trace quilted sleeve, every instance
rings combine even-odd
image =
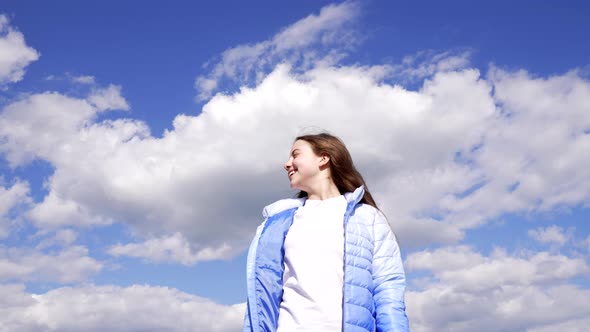
[[[373,229],[374,248],[372,269],[374,286],[373,295],[375,304],[377,332],[405,332],[409,331],[409,322],[405,310],[404,296],[406,283],[399,247],[395,237],[385,217],[380,211],[376,211]]]

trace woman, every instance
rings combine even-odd
[[[324,133],[297,137],[292,147],[290,157],[284,166],[292,188],[300,190],[297,198],[280,200],[266,207],[263,212],[265,220],[258,228],[248,254],[247,269],[248,299],[243,331],[275,331],[280,332],[303,331],[385,332],[409,330],[404,301],[405,277],[398,245],[389,225],[367,189],[362,177],[353,164],[350,154],[343,143],[337,137]]]

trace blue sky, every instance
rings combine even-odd
[[[107,328],[113,331],[167,330],[174,331],[238,331],[244,308],[245,251],[266,204],[292,195],[281,167],[295,135],[321,128],[342,137],[401,243],[408,277],[407,310],[414,331],[577,331],[589,323],[590,220],[590,82],[590,47],[586,44],[590,6],[581,1],[529,1],[477,4],[467,1],[359,2],[300,1],[291,3],[222,1],[211,3],[175,1],[164,7],[159,3],[61,1],[57,3],[7,0],[0,8],[0,295],[19,304],[0,303],[0,331],[90,331]],[[148,319],[120,324],[137,314]],[[66,315],[72,305],[80,309],[73,317]]]

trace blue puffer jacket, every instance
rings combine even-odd
[[[371,332],[410,331],[404,303],[405,279],[399,248],[393,233],[383,214],[371,206],[359,203],[364,193],[364,188],[360,187],[352,193],[345,194],[348,204],[344,219],[345,244],[344,249],[343,332]],[[283,247],[285,237],[292,223],[297,208],[303,205],[305,199],[285,199],[268,206],[263,211],[264,221],[258,228],[249,250],[247,264],[247,309],[244,322],[244,332],[276,332],[283,285]]]

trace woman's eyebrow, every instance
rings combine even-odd
[[[291,151],[291,155],[292,155],[297,151],[299,151],[299,149],[293,149],[295,150]]]

